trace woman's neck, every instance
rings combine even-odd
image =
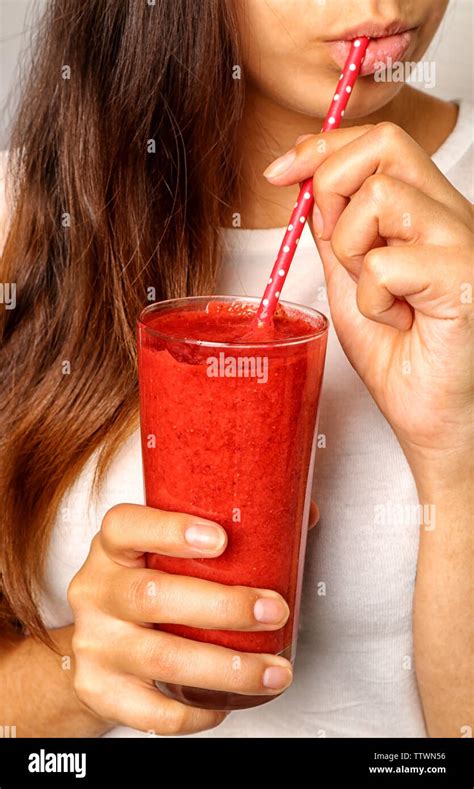
[[[271,228],[285,225],[294,203],[297,187],[286,188],[273,186],[261,175],[271,161],[292,147],[299,135],[313,132],[321,125],[319,121],[283,108],[265,97],[249,89],[240,136],[242,143],[241,153],[243,162],[238,206],[232,206],[232,213],[240,213],[242,227],[253,228]],[[391,102],[373,114],[357,121],[343,123],[347,126],[390,121],[402,127],[431,155],[435,152],[449,135],[456,124],[457,106],[430,96],[405,85]]]

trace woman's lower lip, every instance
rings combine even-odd
[[[360,72],[361,76],[372,74],[383,64],[391,64],[402,59],[412,43],[414,36],[414,28],[399,34],[373,39],[369,42]],[[352,45],[352,41],[344,40],[327,42],[331,56],[335,63],[341,68],[343,67],[349,54]]]

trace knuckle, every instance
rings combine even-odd
[[[213,602],[214,612],[218,620],[228,623],[233,622],[238,622],[242,620],[242,615],[247,606],[246,602],[250,591],[245,587],[237,587],[230,587],[216,594]]]
[[[73,578],[68,587],[67,592],[67,599],[70,606],[74,612],[75,612],[82,608],[87,598],[88,585],[83,582],[83,573],[81,569]]]
[[[305,165],[310,166],[315,169],[320,167],[324,162],[328,154],[328,142],[322,134],[313,134],[296,145],[296,151],[299,161],[305,163]]]
[[[316,172],[313,177],[313,189],[315,196],[329,190],[330,183],[330,179],[329,168],[323,164]]]
[[[85,563],[73,577],[67,589],[67,600],[72,610],[76,614],[84,609],[94,607],[101,595],[101,590],[106,584],[106,576],[105,571],[99,572],[95,566],[94,558],[91,551]]]
[[[182,533],[185,529],[193,520],[188,514],[158,510],[154,514],[156,517],[157,534],[161,543],[165,545],[169,545],[183,542]]]
[[[381,173],[377,173],[368,177],[364,184],[363,189],[365,197],[375,202],[380,203],[384,201],[387,194],[390,179],[385,175]]]
[[[375,131],[385,145],[393,145],[399,143],[405,135],[405,134],[401,127],[389,121],[383,121],[375,126]]]
[[[82,627],[78,627],[76,626],[73,634],[71,643],[73,652],[77,660],[92,652],[92,646],[90,638],[87,631]]]
[[[99,530],[94,536],[91,541],[90,548],[90,555],[96,555],[101,549],[101,534]]]
[[[159,584],[161,583],[160,574],[156,572],[156,578],[152,581],[147,577],[142,576],[133,580],[127,590],[128,603],[132,611],[143,614],[149,611],[152,607],[156,609],[155,601],[158,595]]]
[[[230,658],[225,673],[225,680],[229,687],[236,691],[253,691],[259,684],[256,678],[263,674],[263,660],[257,655],[247,655],[244,653],[237,653]]]
[[[95,683],[92,678],[91,672],[82,670],[77,670],[73,680],[73,688],[75,693],[79,700],[92,710],[98,709],[99,704],[100,690]]]
[[[379,284],[382,284],[382,279],[384,275],[384,257],[382,253],[379,249],[375,249],[368,252],[364,259],[363,267],[368,275]]]
[[[165,681],[173,681],[183,662],[185,652],[171,640],[162,638],[157,644],[154,640],[148,641],[144,648],[144,654],[143,658],[149,669],[150,676],[154,679]]]
[[[206,710],[205,728],[208,730],[213,729],[217,727],[227,718],[228,712],[224,711],[216,711]],[[201,730],[204,726],[200,726]]]
[[[297,138],[295,146],[298,153],[303,152],[307,150],[312,150],[313,147],[319,135],[313,134],[309,134],[307,135],[302,135]]]
[[[180,704],[166,706],[160,712],[158,731],[161,735],[174,736],[189,730],[191,721],[193,717],[192,709]]]
[[[73,680],[73,684],[74,690],[76,694],[81,700],[85,700],[89,695],[92,690],[91,684],[88,672],[78,669],[75,673]]]
[[[304,155],[313,155],[318,152],[322,146],[323,148],[324,140],[321,134],[310,134],[299,142],[297,145],[298,153],[302,153]]]
[[[127,505],[121,504],[116,504],[109,509],[105,514],[102,520],[101,529],[102,534],[106,541],[113,544],[116,540],[121,528],[124,518]]]
[[[78,575],[73,577],[73,578],[68,587],[67,592],[67,600],[71,608],[74,610],[78,607],[81,598],[80,591],[80,587],[78,579]]]

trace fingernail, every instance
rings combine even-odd
[[[315,205],[313,209],[313,213],[312,215],[313,221],[313,225],[316,236],[319,240],[322,236],[324,231],[324,223],[322,215],[318,207]]]
[[[267,167],[263,174],[267,178],[271,178],[280,176],[288,170],[296,159],[296,153],[295,149],[292,149],[282,156],[278,158]]]
[[[254,616],[257,621],[264,624],[276,624],[285,620],[289,614],[288,607],[279,598],[266,597],[257,599],[254,606]]]
[[[225,542],[225,534],[222,529],[211,524],[203,523],[198,522],[187,528],[184,533],[185,540],[188,544],[201,550],[214,551],[222,548]]]
[[[265,669],[263,676],[263,685],[267,688],[276,690],[280,690],[290,685],[292,680],[292,673],[290,669],[279,666],[273,666]]]

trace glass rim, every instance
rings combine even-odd
[[[329,325],[329,319],[321,312],[310,307],[281,299],[279,303],[283,306],[307,315],[312,318],[316,317],[323,320],[322,328],[311,333],[291,338],[284,338],[271,340],[244,342],[200,340],[195,338],[177,337],[157,330],[149,326],[146,322],[147,315],[166,309],[169,305],[171,309],[179,304],[188,304],[193,302],[236,301],[258,305],[260,304],[260,298],[256,297],[232,295],[214,295],[210,296],[193,296],[164,300],[150,304],[141,311],[137,320],[138,328],[155,337],[164,340],[191,345],[216,348],[238,348],[277,347],[301,344],[320,338],[328,333]]]

